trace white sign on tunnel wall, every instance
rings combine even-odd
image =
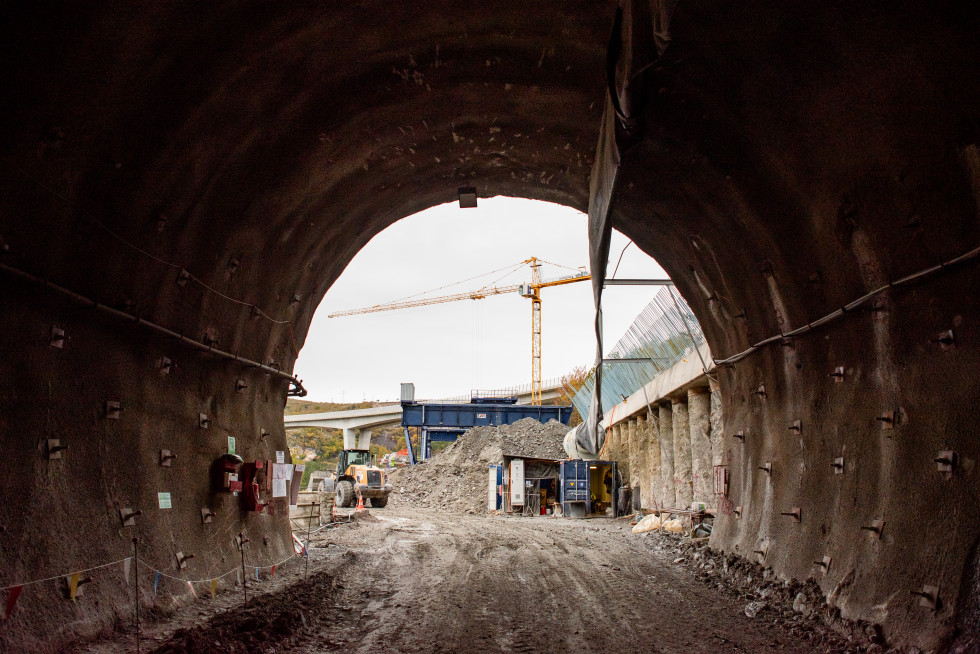
[[[521,459],[513,459],[510,464],[510,478],[511,500],[511,505],[524,505],[524,461]]]

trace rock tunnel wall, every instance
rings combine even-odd
[[[291,371],[317,303],[358,249],[395,220],[456,197],[458,186],[478,185],[480,195],[507,194],[584,207],[588,194],[587,179],[602,102],[602,54],[612,17],[611,4],[575,2],[540,10],[531,20],[525,3],[514,1],[468,13],[450,1],[418,4],[364,3],[331,10],[269,2],[157,5],[136,10],[126,3],[33,3],[9,23],[0,44],[0,74],[11,98],[0,125],[0,263],[249,360]],[[250,538],[248,567],[275,564],[292,552],[285,510],[271,515],[242,511],[237,498],[213,492],[208,468],[233,435],[245,461],[266,460],[286,449],[282,419],[287,383],[149,333],[0,269],[0,453],[8,464],[0,510],[0,587],[125,559],[138,535],[141,561],[174,577],[206,580],[235,568],[239,554],[233,539],[242,531]],[[0,650],[59,651],[66,642],[132,622],[132,602],[120,564],[95,572],[76,603],[64,598],[60,580],[25,587],[10,620],[0,628]],[[164,577],[155,594],[152,577],[140,567],[142,604],[163,611],[194,599],[186,584]],[[46,439],[56,437],[69,447],[61,460],[47,461]],[[118,508],[142,509],[134,527],[121,527]],[[69,338],[62,350],[49,345],[53,326]],[[105,419],[105,402],[120,401],[121,418]],[[158,492],[171,492],[173,509],[157,509]],[[177,571],[176,552],[196,555],[185,570]],[[161,448],[177,454],[170,468],[158,465]],[[173,361],[171,374],[159,375],[160,356]],[[211,524],[202,524],[202,506],[218,514]],[[211,418],[208,430],[197,426],[200,412]],[[219,581],[222,589],[236,581],[234,573]]]
[[[248,461],[275,459],[275,451],[287,451],[281,418],[286,382],[150,334],[134,324],[124,324],[35,284],[6,277],[0,303],[0,330],[18,337],[0,340],[1,455],[9,474],[3,475],[0,517],[4,585],[56,578],[24,586],[14,617],[6,621],[0,636],[0,650],[17,651],[24,642],[55,649],[70,639],[115,627],[117,620],[130,621],[133,604],[132,581],[127,585],[121,560],[134,555],[132,538],[140,538],[136,551],[142,602],[165,612],[192,598],[192,591],[178,579],[207,580],[218,578],[218,590],[233,588],[239,580],[240,556],[234,539],[243,532],[252,542],[246,546],[248,575],[258,566],[262,577],[293,554],[285,499],[272,500],[273,514],[242,510],[242,498],[216,489],[211,463],[228,451],[228,436],[236,438],[236,452]],[[75,602],[67,600],[67,574],[82,570],[81,578],[93,578]],[[141,511],[133,526],[122,526],[121,510]],[[57,439],[66,449],[50,460],[48,439]],[[52,329],[63,330],[60,347],[52,345]],[[163,450],[176,454],[167,467],[161,464]],[[170,494],[170,508],[162,508],[158,493]],[[193,557],[182,570],[177,553]],[[118,402],[121,412],[107,411],[107,402]],[[160,367],[164,357],[172,362],[166,375]],[[201,413],[209,417],[206,429],[200,426]],[[201,509],[215,513],[206,523]],[[156,570],[166,575],[154,584]],[[237,391],[238,379],[249,387]],[[209,592],[205,582],[195,592]]]
[[[774,15],[764,31],[742,30],[769,10],[743,5],[716,12],[686,2],[674,14],[672,48],[647,84],[646,135],[624,155],[615,203],[617,227],[634,238],[660,242],[658,258],[694,310],[717,358],[722,359],[764,339],[814,322],[885,284],[957,257],[978,247],[976,84],[960,76],[962,62],[977,62],[977,49],[963,45],[951,23],[976,25],[976,19],[945,5],[933,13],[908,2],[885,13],[867,7],[845,12],[818,6],[806,18]],[[978,536],[975,464],[977,453],[969,399],[979,392],[975,331],[977,268],[972,261],[883,292],[860,308],[806,334],[770,345],[718,372],[727,434],[721,444],[732,475],[731,494],[712,535],[713,545],[751,557],[756,549],[781,577],[816,578],[843,615],[882,623],[890,640],[931,649],[954,632],[963,571]],[[935,458],[953,449],[959,462],[951,475],[938,472]],[[938,611],[919,604],[924,585],[939,588]],[[702,36],[728,25],[728,36],[710,44]],[[947,329],[955,331],[955,348],[938,341]],[[878,519],[885,523],[881,533],[866,529]],[[830,465],[843,457],[843,475]],[[744,430],[744,444],[730,436]],[[800,522],[786,515],[800,508]],[[757,469],[770,461],[772,474]]]
[[[458,186],[473,184],[481,197],[503,194],[585,207],[605,89],[604,62],[614,3],[569,2],[538,6],[507,0],[493,5],[367,3],[322,9],[283,3],[173,3],[135,9],[123,2],[35,3],[6,25],[0,70],[9,98],[0,127],[0,250],[3,263],[249,359],[291,370],[318,301],[355,253],[378,231],[419,209],[454,199]],[[957,256],[980,243],[976,11],[970,3],[728,4],[693,1],[678,5],[666,57],[645,73],[644,135],[625,151],[613,204],[613,224],[664,265],[697,315],[716,356],[733,354],[764,338],[818,319],[886,282]],[[732,468],[732,500],[746,507],[740,520],[723,515],[712,538],[716,546],[747,555],[767,542],[767,561],[780,576],[816,576],[845,615],[882,621],[891,640],[931,647],[952,632],[967,556],[978,537],[972,405],[978,394],[976,267],[968,263],[876,297],[875,303],[782,346],[769,346],[718,373],[727,432],[745,430],[745,442],[721,441]],[[285,449],[281,418],[285,385],[200,355],[178,354],[170,344],[3,276],[1,445],[9,467],[0,515],[0,570],[20,573],[42,560],[45,575],[70,571],[79,553],[126,557],[129,534],[114,523],[116,503],[150,506],[161,483],[173,482],[179,509],[137,517],[148,556],[163,566],[177,548],[197,554],[191,569],[217,570],[236,554],[229,536],[248,528],[257,550],[274,557],[289,545],[285,518],[220,511],[218,525],[201,526],[197,504],[210,500],[200,471],[235,433],[247,458]],[[34,600],[27,591],[0,636],[13,646],[41,640],[51,646],[126,616],[122,586],[99,577],[80,603]],[[58,431],[71,446],[60,463],[45,460],[41,444]],[[949,479],[937,474],[933,459],[943,449],[956,450],[959,463]],[[908,592],[938,585],[943,607],[930,612]],[[112,424],[98,414],[112,394],[127,410]],[[162,471],[154,459],[164,444],[175,444],[175,468]],[[59,352],[47,344],[55,322],[73,339]],[[177,373],[162,379],[152,364],[162,354],[177,362]],[[893,409],[908,420],[887,431],[877,419]],[[877,517],[886,523],[879,541],[860,528]],[[930,342],[953,328],[956,348]],[[208,431],[196,426],[201,411],[215,415]],[[670,412],[660,411],[661,434],[672,431]],[[846,472],[835,476],[829,463],[842,455]],[[757,465],[772,460],[772,477],[760,478]],[[801,506],[800,524],[778,514]],[[675,455],[661,440],[662,470]],[[243,374],[250,386],[243,398],[234,387]],[[832,556],[826,575],[810,562]],[[840,365],[847,371],[841,384],[828,376]]]

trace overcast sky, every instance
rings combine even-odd
[[[436,398],[468,394],[471,389],[497,389],[529,384],[531,359],[531,302],[516,292],[472,300],[328,319],[327,313],[399,300],[435,288],[426,298],[475,290],[495,280],[498,286],[530,281],[530,266],[517,264],[532,256],[572,268],[588,265],[587,216],[566,206],[502,197],[479,200],[478,209],[460,209],[456,203],[438,206],[402,220],[380,233],[357,254],[320,304],[295,368],[314,401],[352,402],[366,400],[398,400],[400,382],[414,382],[417,398]],[[593,307],[590,281],[542,289],[542,379],[558,378],[578,365],[590,366],[594,358]],[[610,287],[604,291],[606,350],[610,349],[659,288],[655,287]],[[661,278],[666,275],[655,261],[630,244],[622,260],[617,277]],[[628,239],[614,232],[610,256],[609,275]],[[575,271],[544,264],[541,277],[546,280],[571,274]],[[484,274],[506,268],[492,276]]]

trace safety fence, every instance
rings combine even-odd
[[[145,578],[153,580],[153,594],[158,595],[160,588],[160,584],[163,579],[174,580],[186,584],[193,596],[198,597],[195,585],[205,584],[204,588],[214,597],[217,591],[219,581],[231,575],[237,575],[235,584],[242,585],[246,583],[245,574],[253,572],[255,581],[261,581],[264,573],[269,580],[273,579],[277,568],[292,560],[301,559],[307,555],[305,545],[300,553],[295,553],[275,563],[257,566],[248,561],[248,554],[244,556],[244,566],[236,565],[233,569],[200,579],[190,579],[169,574],[135,556],[131,556],[107,563],[80,569],[49,577],[16,583],[0,587],[0,591],[7,591],[5,619],[10,619],[22,592],[26,587],[38,585],[47,582],[60,582],[65,585],[56,591],[74,602],[80,594],[80,590],[86,585],[96,581],[92,576],[82,576],[88,573],[121,565],[121,571],[127,586],[131,585],[131,578],[134,574],[138,577],[140,568],[152,573]]]
[[[630,327],[608,354],[606,359],[644,359],[639,361],[605,363],[602,377],[601,406],[606,410],[623,401],[657,376],[683,359],[704,343],[704,336],[697,320],[688,305],[672,286],[664,286],[636,318]],[[581,416],[587,416],[595,383],[595,370],[593,369],[572,399],[573,404]]]

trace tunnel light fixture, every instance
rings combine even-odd
[[[460,208],[477,208],[477,193],[475,187],[460,187],[458,190],[458,199]]]

